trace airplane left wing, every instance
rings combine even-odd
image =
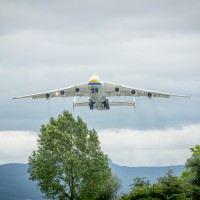
[[[88,83],[81,83],[83,84],[79,84],[72,86],[55,90],[39,93],[33,94],[22,96],[15,97],[12,99],[29,98],[36,99],[43,98],[50,99],[48,98],[57,97],[67,97],[84,96],[89,97]]]
[[[132,87],[126,86],[119,84],[107,82],[104,82],[104,87],[105,85],[106,92],[108,96],[146,96],[150,98],[154,97],[158,97],[169,98],[172,96],[177,97],[184,97],[189,98],[189,96],[176,94],[168,93],[157,91],[155,91],[143,89]]]

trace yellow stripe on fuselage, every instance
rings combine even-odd
[[[93,80],[89,80],[89,83],[100,83],[100,81],[95,79],[91,79]]]

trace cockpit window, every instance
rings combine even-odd
[[[91,88],[91,92],[94,93],[98,93],[98,88]]]

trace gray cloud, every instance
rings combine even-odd
[[[145,0],[139,1],[141,2],[128,0],[124,2],[117,2],[113,0],[109,1],[93,2],[95,1],[83,1],[85,2],[77,1],[74,2],[70,1],[59,1],[59,3],[55,3],[54,1],[33,1],[35,2],[22,0],[17,2],[3,0],[5,1],[1,1],[1,22],[3,26],[1,30],[6,31],[20,29],[28,29],[33,28],[37,29],[58,30],[65,30],[73,32],[81,31],[86,32],[105,29],[110,27],[110,29],[117,28],[122,24],[122,28],[125,28],[125,32],[129,31],[131,31],[131,28],[138,32],[150,30],[159,30],[168,31],[170,28],[173,32],[178,30],[182,31],[198,30],[198,19],[199,15],[198,13],[200,5],[198,1],[194,0],[189,2],[185,0],[183,1],[178,1],[174,2],[173,0],[161,2],[157,0],[149,1]]]
[[[169,92],[186,94],[192,97],[191,99],[156,99],[151,101],[146,98],[137,98],[136,112],[129,108],[112,108],[107,112],[91,112],[86,108],[79,108],[75,111],[74,116],[80,115],[89,127],[99,130],[114,128],[127,128],[141,130],[179,128],[193,124],[199,123],[200,116],[198,111],[200,95],[199,91],[200,81],[200,61],[199,57],[200,47],[199,12],[200,4],[198,0],[186,1],[160,1],[156,0],[150,1],[145,0],[139,1],[103,1],[99,2],[93,1],[66,1],[62,0],[58,2],[52,1],[33,1],[21,0],[16,2],[11,0],[1,0],[0,7],[0,89],[1,93],[0,102],[0,130],[30,130],[39,131],[40,125],[47,122],[51,115],[55,117],[65,109],[72,111],[72,99],[53,99],[49,101],[43,100],[33,101],[28,99],[24,100],[13,101],[11,97],[59,88],[87,81],[90,75],[95,72],[99,74],[103,80],[121,83],[127,85],[149,89]]]
[[[11,163],[26,163],[28,162],[28,158],[34,149],[35,151],[37,147],[37,137],[36,133],[28,131],[1,131],[0,134],[0,164]]]
[[[112,129],[102,130],[98,132],[99,139],[101,143],[102,149],[114,162],[120,165],[133,166],[160,166],[181,165],[185,164],[186,159],[190,157],[191,155],[189,148],[196,145],[200,138],[199,132],[200,128],[199,124],[194,125],[186,126],[179,129],[157,130],[150,131],[152,130],[141,131],[130,129]],[[12,162],[23,163],[28,163],[28,158],[32,152],[32,151],[37,149],[37,138],[38,140],[37,132],[25,131],[0,131],[0,164]]]
[[[180,130],[171,129],[167,130],[142,131],[138,131],[129,129],[109,130],[100,131],[99,136],[103,150],[109,155],[113,162],[117,163],[121,165],[132,166],[153,166],[158,165],[162,166],[179,165],[184,165],[187,158],[191,156],[190,148],[196,145],[200,138],[199,133],[199,125],[194,125],[185,127]]]

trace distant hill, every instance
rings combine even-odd
[[[3,165],[0,165],[0,199],[5,200],[43,200],[41,192],[37,189],[36,184],[28,179],[29,174],[28,174],[27,170],[28,168],[28,164],[7,164]]]
[[[132,167],[120,166],[116,164],[115,164],[110,161],[110,166],[112,170],[113,173],[117,175],[120,179],[122,183],[122,190],[125,194],[126,193],[130,191],[130,187],[129,186],[133,183],[133,179],[136,177],[145,177],[152,183],[156,182],[159,177],[164,176],[169,169],[173,170],[173,174],[176,176],[180,176],[180,175],[185,167],[182,165],[178,166],[158,167]]]
[[[40,191],[36,188],[36,183],[28,179],[29,175],[27,171],[28,167],[28,164],[7,164],[3,165],[0,165],[0,199],[5,200],[43,200],[42,195]],[[122,182],[122,191],[125,193],[129,191],[129,186],[133,181],[133,177],[147,177],[151,182],[155,182],[157,178],[164,175],[167,171],[170,167],[131,167],[120,166],[115,164],[110,161],[110,166],[113,172],[118,175]],[[180,175],[184,167],[182,166],[172,166],[170,169],[174,170],[174,175]]]

